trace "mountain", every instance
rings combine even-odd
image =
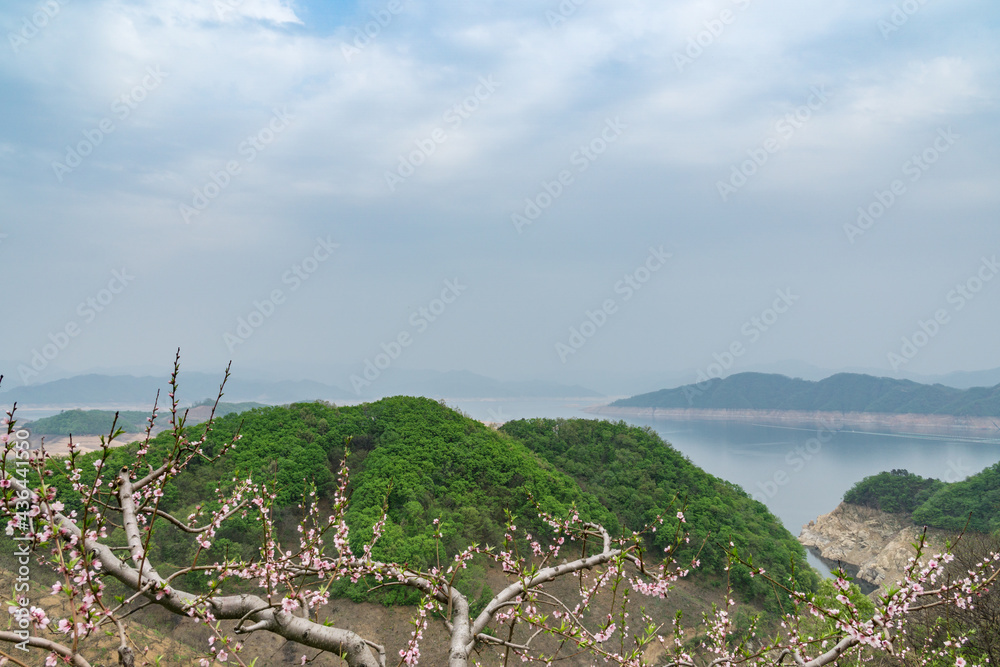
[[[818,382],[791,378],[782,375],[755,373],[741,373],[731,376],[635,396],[613,402],[609,407],[753,410],[773,410],[948,415],[975,417],[1000,417],[1000,385],[962,390],[938,384],[924,385],[912,381],[841,372]]]
[[[924,375],[901,370],[892,375],[894,379],[910,380],[922,384],[941,384],[951,388],[966,389],[977,387],[990,387],[1000,384],[1000,368],[973,371],[956,371],[945,374],[933,375]],[[786,361],[746,366],[745,371],[786,375],[790,377],[818,381],[838,373],[853,373],[881,377],[882,370],[863,367],[846,367],[835,370],[822,368],[802,362],[790,360]]]
[[[15,400],[23,406],[55,405],[96,407],[101,406],[151,406],[158,390],[160,390],[162,407],[169,391],[167,377],[112,376],[88,374],[53,381],[41,384],[16,387],[0,392],[0,401],[11,402]],[[226,400],[235,402],[282,403],[305,399],[348,399],[347,391],[312,381],[252,381],[233,379],[227,383],[225,393]],[[221,377],[216,374],[185,372],[180,378],[183,394],[196,399],[217,396]]]
[[[615,515],[626,530],[640,530],[660,516],[668,516],[683,506],[692,552],[702,548],[700,559],[707,572],[725,573],[725,560],[717,546],[731,542],[752,554],[755,561],[765,559],[774,564],[782,563],[781,578],[790,575],[789,560],[801,568],[798,552],[787,541],[788,532],[763,505],[746,494],[739,486],[713,476],[693,464],[682,454],[652,431],[618,422],[576,419],[567,420],[531,419],[506,422],[501,428],[502,432],[515,438],[558,469],[570,475]],[[755,596],[767,596],[767,583],[760,579],[745,579],[745,573],[734,573],[732,577]],[[653,546],[664,546],[662,530]]]
[[[147,419],[150,415],[149,411],[82,410],[76,409],[61,412],[55,415],[24,423],[23,426],[36,435],[64,436],[103,435],[108,434],[113,423],[125,433],[134,434],[144,432],[147,427]],[[255,402],[235,403],[219,402],[217,406],[211,401],[205,401],[188,410],[188,424],[195,425],[208,420],[214,406],[216,418],[232,413],[244,412],[264,405]],[[168,427],[168,419],[158,419],[154,426],[154,434]],[[119,416],[115,423],[116,411]],[[165,411],[161,416],[166,417]]]
[[[918,525],[958,532],[968,530],[986,534],[995,534],[1000,528],[1000,518],[996,511],[1000,496],[1000,462],[961,481],[947,483],[931,478],[924,478],[904,470],[893,470],[864,478],[845,493],[843,502],[868,508],[907,515]]]
[[[349,401],[366,400],[392,394],[422,395],[437,398],[523,398],[602,397],[598,392],[576,385],[572,386],[538,381],[501,381],[469,372],[400,371],[378,378],[360,394],[339,386],[308,380],[231,379],[225,386],[225,400],[232,402],[253,402],[265,404],[283,404],[306,400]],[[158,389],[161,393],[161,406],[169,390],[167,377],[88,374],[55,380],[43,384],[12,387],[0,392],[0,403],[17,401],[23,407],[46,406],[89,407],[151,406]],[[184,372],[180,377],[182,394],[197,399],[216,396],[221,378],[219,374]]]
[[[727,575],[721,546],[731,542],[782,581],[793,573],[803,588],[812,588],[817,581],[798,542],[766,508],[735,485],[705,473],[650,430],[595,420],[527,420],[508,423],[500,432],[428,398],[398,397],[341,408],[318,402],[261,408],[217,420],[205,446],[214,452],[240,428],[240,445],[214,464],[197,464],[178,478],[173,491],[164,497],[164,511],[186,515],[215,486],[249,474],[273,484],[277,514],[291,517],[311,481],[321,502],[331,496],[346,437],[350,437],[351,505],[348,517],[352,539],[363,540],[385,505],[389,522],[375,556],[428,567],[438,558],[433,519],[439,519],[442,549],[454,554],[472,542],[496,545],[503,542],[507,511],[519,516],[517,523],[537,534],[546,530],[537,517],[534,503],[560,516],[575,506],[585,520],[599,521],[616,535],[629,535],[662,514],[667,524],[651,536],[651,545],[661,552],[678,526],[677,511],[683,506],[691,540],[678,554],[679,563],[701,558],[697,576],[714,580]],[[738,568],[731,573],[735,588],[746,598],[768,605],[773,596],[765,581]],[[233,549],[248,549],[258,527],[250,523],[225,535]],[[135,456],[133,444],[112,451],[107,470],[116,470]],[[154,438],[150,452],[155,457],[173,445],[169,432]],[[95,472],[86,460],[84,480],[89,484]],[[172,554],[169,543],[155,547]],[[362,595],[352,588],[338,594]],[[176,554],[178,564],[191,554]],[[390,597],[406,594],[389,590]]]

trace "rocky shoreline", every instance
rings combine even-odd
[[[856,572],[857,577],[877,587],[893,584],[902,579],[910,559],[916,554],[912,544],[917,541],[923,529],[914,525],[907,515],[888,513],[842,502],[835,510],[812,521],[803,527],[797,540],[828,563],[843,563],[849,572]],[[949,536],[943,531],[929,529],[927,554],[940,550]]]
[[[892,432],[908,432],[924,434],[946,434],[965,433],[972,435],[984,436],[992,433],[1000,437],[1000,428],[996,425],[1000,420],[987,417],[967,417],[946,415],[874,413],[776,410],[749,410],[721,409],[613,407],[606,405],[586,408],[587,413],[609,416],[629,416],[659,419],[755,422],[764,424],[821,426],[835,430],[860,428],[882,430]]]

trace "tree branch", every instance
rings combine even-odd
[[[10,642],[16,644],[26,641],[28,645],[44,649],[62,656],[71,664],[75,667],[91,667],[91,664],[82,656],[68,647],[61,644],[45,638],[34,636],[30,636],[25,639],[16,633],[8,631],[0,631],[0,641]]]

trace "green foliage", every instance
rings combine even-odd
[[[678,556],[682,563],[698,556],[710,576],[722,574],[725,561],[719,545],[731,542],[776,578],[786,582],[794,562],[797,586],[809,590],[815,586],[815,574],[805,565],[804,551],[773,515],[739,488],[700,470],[649,430],[592,420],[511,422],[499,432],[427,398],[396,397],[358,406],[340,407],[320,402],[261,408],[217,419],[206,439],[205,450],[214,454],[239,431],[243,436],[235,448],[212,465],[195,458],[165,494],[160,507],[176,516],[185,517],[199,505],[212,510],[217,487],[225,491],[235,480],[250,475],[273,486],[277,496],[275,521],[284,540],[297,540],[298,504],[314,483],[320,503],[327,502],[335,489],[335,472],[344,453],[344,441],[351,437],[349,522],[352,544],[359,547],[371,537],[373,524],[387,507],[388,521],[374,557],[424,568],[444,560],[472,543],[498,545],[503,539],[507,510],[516,515],[518,527],[544,533],[534,503],[556,515],[565,515],[575,506],[583,519],[603,523],[614,535],[637,529],[664,512],[668,523],[660,527],[648,547],[659,551],[670,542],[678,522],[675,512],[684,504],[691,541]],[[207,559],[252,558],[261,537],[261,526],[252,520],[234,519],[216,538]],[[190,563],[196,546],[174,527],[164,523],[153,538],[154,558],[178,567]],[[766,582],[736,567],[731,574],[734,586],[744,597],[764,602],[774,597]],[[489,598],[480,563],[473,562],[457,583],[479,605]],[[155,466],[173,448],[173,434],[165,431],[151,441],[148,461]],[[134,460],[137,443],[109,451],[104,470],[114,471]],[[395,587],[381,590],[375,598],[386,603],[415,603],[414,591]],[[340,582],[330,590],[353,599],[370,599],[366,585]],[[84,482],[94,480],[96,452],[80,457]],[[53,481],[70,510],[68,483],[57,464]],[[201,438],[203,426],[186,427],[188,438]],[[184,584],[197,590],[204,583],[191,576]],[[434,539],[434,519],[440,520],[441,541]]]
[[[38,435],[66,436],[71,434],[76,436],[93,435],[109,435],[116,411],[112,410],[76,410],[64,411],[54,416],[39,419],[26,425],[31,432]],[[148,413],[141,411],[118,411],[119,416],[117,424],[125,433],[144,433],[147,426]],[[214,415],[218,418],[234,413],[239,413],[265,406],[255,402],[232,403],[219,402]],[[194,408],[206,406],[210,407],[215,403],[211,398],[190,406]]]
[[[858,483],[845,494],[843,501],[886,511],[908,513],[916,524],[958,532],[967,529],[978,533],[991,534],[1000,531],[1000,462],[960,482],[946,483],[912,474],[904,470],[895,470],[868,477]]]
[[[1000,462],[962,481],[949,484],[943,484],[923,503],[914,510],[913,519],[916,523],[960,532],[968,524],[968,529],[980,533],[991,534],[1000,531]]]
[[[938,414],[962,416],[1000,416],[1000,385],[990,388],[957,389],[938,384],[926,385],[904,380],[849,373],[840,373],[818,382],[789,378],[784,375],[756,373],[740,373],[721,379],[715,378],[706,382],[644,394],[617,401],[610,405],[618,407],[695,408],[718,409],[761,409],[815,411]]]
[[[824,579],[820,581],[812,600],[813,604],[818,608],[826,610],[843,610],[849,606],[853,607],[857,616],[861,620],[869,620],[875,615],[875,604],[873,600],[863,593],[857,584],[849,583],[846,590],[842,592],[837,588],[833,579]],[[828,634],[836,630],[836,624],[827,617],[815,618],[808,614],[800,614],[799,618],[802,625],[800,631],[808,628],[807,634],[817,636]],[[847,598],[849,605],[837,598],[842,595]],[[844,581],[851,581],[848,576]]]
[[[765,567],[774,579],[787,583],[794,570],[797,588],[813,590],[817,576],[806,563],[804,548],[765,507],[737,486],[701,470],[651,430],[606,421],[533,419],[508,422],[500,430],[525,443],[532,451],[570,475],[618,518],[624,531],[640,530],[661,515],[667,520],[650,541],[655,553],[670,543],[678,522],[675,514],[683,505],[689,541],[676,556],[681,564],[700,557],[702,575],[723,575],[726,562],[724,550],[732,542],[744,556],[752,555],[755,565]],[[769,604],[775,598],[766,580],[750,577],[746,568],[736,567],[730,574],[735,589],[746,598]]]
[[[425,568],[473,543],[498,545],[503,539],[506,509],[518,516],[518,525],[541,530],[531,498],[548,511],[561,516],[576,506],[584,518],[617,528],[617,520],[593,496],[582,491],[572,479],[541,460],[520,443],[429,399],[398,397],[358,406],[337,407],[321,402],[255,409],[240,415],[228,415],[216,421],[205,443],[206,452],[214,453],[238,431],[243,435],[235,449],[211,466],[197,459],[174,481],[176,492],[165,494],[161,507],[176,516],[187,516],[198,503],[211,509],[216,487],[225,489],[235,478],[249,475],[276,488],[279,527],[287,538],[295,539],[299,503],[308,485],[315,484],[320,502],[329,499],[335,488],[335,472],[343,456],[345,439],[352,438],[349,526],[353,545],[359,546],[367,540],[384,504],[388,510],[388,524],[374,556]],[[178,566],[188,562],[194,547],[171,526],[165,526],[153,542],[159,557]],[[231,552],[250,557],[253,544],[259,542],[259,528],[249,525],[224,535]],[[110,451],[105,470],[116,470],[134,459],[137,443]],[[148,459],[156,465],[173,444],[173,435],[165,431],[151,441]],[[70,499],[69,484],[57,466],[53,465],[60,498]],[[84,482],[92,481],[94,453],[81,457]],[[389,589],[382,598],[409,602],[412,592]],[[439,546],[433,537],[433,520],[439,518],[443,537]],[[202,426],[186,427],[188,438],[201,438]],[[352,597],[364,597],[358,588],[339,592]]]
[[[50,417],[42,418],[30,423],[26,426],[33,434],[66,436],[71,434],[80,436],[87,435],[108,435],[111,429],[115,414],[114,410],[69,410]],[[120,411],[117,427],[121,428],[127,433],[137,433],[145,430],[147,414],[137,411]]]
[[[912,513],[944,484],[937,479],[925,478],[902,469],[895,469],[889,472],[884,472],[864,478],[844,494],[844,502],[892,513]]]
[[[215,417],[218,418],[229,414],[246,412],[255,408],[266,407],[264,404],[253,402],[247,402],[229,403],[220,401],[216,407],[215,412]],[[206,407],[212,407],[215,403],[215,399],[205,399],[192,405],[191,408]]]

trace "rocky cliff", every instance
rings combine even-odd
[[[914,525],[907,515],[893,514],[842,502],[834,511],[820,517],[804,526],[798,540],[827,562],[843,562],[848,570],[857,572],[858,577],[876,586],[888,585],[902,579],[909,560],[916,553],[912,545],[919,537],[923,529]],[[944,531],[929,530],[927,553],[940,550],[948,536]]]

